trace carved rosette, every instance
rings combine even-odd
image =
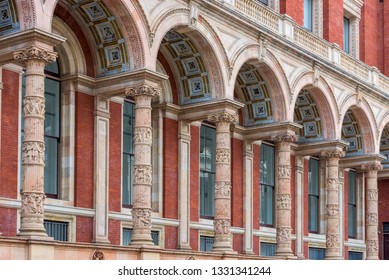
[[[152,143],[152,130],[151,128],[141,127],[135,127],[134,132],[134,143],[137,144],[144,144],[151,145]]]
[[[43,142],[23,142],[22,151],[22,164],[29,165],[33,164],[40,165],[44,165],[44,161],[45,157],[44,155],[45,151],[45,146]]]
[[[40,47],[34,46],[21,50],[15,51],[13,54],[15,60],[21,62],[23,62],[31,60],[40,60],[45,62],[46,63],[50,63],[55,61],[57,57],[57,53],[49,50],[44,49]]]
[[[277,228],[276,237],[277,243],[279,243],[279,245],[286,244],[292,243],[291,242],[291,228],[287,227],[289,228]]]
[[[366,194],[367,200],[378,200],[378,190],[376,189],[370,189],[372,190],[367,190]]]
[[[216,149],[216,163],[229,164],[230,162],[230,149],[224,148],[220,148],[222,149]]]
[[[298,138],[298,136],[294,134],[288,133],[284,133],[286,134],[277,135],[272,137],[272,141],[276,142],[274,143],[287,142],[293,143],[297,142]]]
[[[339,236],[335,234],[327,234],[326,237],[326,246],[329,248],[336,248],[338,251],[340,247],[339,239]]]
[[[104,260],[105,258],[104,253],[100,250],[95,250],[92,256],[92,260]]]
[[[36,193],[31,193],[25,192],[21,194],[21,200],[22,204],[21,211],[22,215],[43,215],[43,205],[45,197],[45,195],[44,194]]]
[[[45,97],[43,96],[26,96],[23,101],[24,105],[24,116],[27,117],[33,116],[36,117],[40,117],[44,118],[45,112]],[[44,93],[40,94],[44,96]]]
[[[138,208],[136,209],[132,209],[132,217],[134,226],[141,228],[149,228],[151,225],[151,209],[146,209]]]
[[[152,167],[148,165],[135,165],[134,168],[134,184],[151,185],[152,183]]]
[[[367,255],[374,255],[378,254],[378,249],[379,247],[378,240],[368,240],[367,242],[366,240],[366,245]]]
[[[339,218],[340,216],[340,212],[339,205],[337,204],[327,204],[326,207],[326,214],[327,218]]]
[[[370,213],[366,215],[366,225],[374,225],[372,226],[378,225],[378,214],[374,213]]]
[[[216,182],[215,185],[215,197],[216,199],[223,198],[230,198],[231,188],[231,183],[229,182]]]
[[[328,178],[327,181],[327,189],[333,191],[339,191],[339,186],[340,184],[339,179],[333,178]]]
[[[276,197],[276,208],[279,209],[283,209],[287,210],[291,209],[291,196],[288,194],[278,194]]]
[[[278,165],[277,168],[278,174],[278,178],[281,179],[290,179],[291,173],[291,166],[289,165]]]
[[[147,84],[142,84],[142,85],[126,89],[125,91],[125,95],[128,96],[136,97],[137,96],[148,96],[152,98],[160,95],[161,94],[161,90],[158,88],[151,86]]]
[[[237,123],[239,119],[237,114],[232,114],[228,112],[221,112],[223,113],[216,114],[208,117],[208,121],[218,124],[217,123],[223,122],[226,123]]]
[[[226,235],[231,233],[230,229],[231,227],[230,220],[224,219],[217,219],[219,220],[214,220],[214,225],[215,233],[218,234]]]

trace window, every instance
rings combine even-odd
[[[344,17],[344,34],[343,47],[345,52],[349,53],[350,51],[350,20],[348,18]]]
[[[352,171],[349,171],[348,176],[348,236],[352,238],[356,238],[356,211],[357,205],[356,180],[356,172]]]
[[[273,226],[274,214],[274,202],[275,180],[275,176],[274,172],[275,168],[274,151],[274,147],[262,143],[260,150],[260,221],[261,225],[269,226]]]
[[[123,155],[122,186],[122,205],[125,207],[129,207],[132,205],[133,187],[133,177],[134,155],[134,144],[133,140],[135,115],[134,104],[128,101],[125,101],[123,107]]]
[[[389,260],[389,222],[384,222],[383,225],[383,245],[384,253],[383,251],[384,256],[383,257],[384,260]]]
[[[309,250],[309,259],[314,260],[324,260],[325,256],[325,250],[324,248],[320,248],[310,247]]]
[[[313,12],[312,14],[313,8],[313,0],[304,0],[304,27],[312,31],[313,31]]]
[[[52,198],[58,198],[58,173],[59,167],[58,160],[60,140],[60,92],[59,67],[58,62],[49,63],[45,68],[46,79],[44,80],[45,84],[45,112],[44,133],[45,151],[44,184],[44,191],[47,197]],[[23,101],[25,96],[26,80],[25,76],[23,74],[22,81],[22,93]],[[23,116],[21,125],[22,129],[22,140],[24,137],[24,118]],[[24,104],[22,100],[22,113]],[[23,171],[21,167],[21,173]]]
[[[320,190],[319,165],[319,161],[315,159],[309,159],[308,186],[308,227],[309,231],[317,233],[319,230],[319,194]]]
[[[132,235],[133,230],[129,228],[123,228],[122,235],[122,243],[124,246],[128,246],[131,243]],[[158,246],[159,244],[159,231],[151,231],[151,237],[154,244],[154,245]]]
[[[214,237],[206,236],[200,236],[200,251],[207,252],[207,251],[211,251],[213,248],[214,241]]]
[[[263,256],[275,256],[276,252],[276,244],[272,243],[261,242],[260,245],[260,255]]]
[[[270,1],[266,0],[257,0],[260,2],[265,5],[268,5],[268,2]]]
[[[48,235],[49,236],[54,238],[54,240],[61,241],[68,241],[68,229],[69,223],[67,222],[52,221],[48,220],[44,220],[44,226]]]
[[[357,252],[349,251],[348,254],[348,259],[351,260],[363,260],[363,253],[361,252]]]
[[[215,173],[215,159],[216,137],[216,130],[213,128],[202,124],[200,131],[200,216],[207,217],[214,217],[214,195]]]

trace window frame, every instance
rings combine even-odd
[[[348,214],[348,222],[347,227],[348,237],[351,238],[357,238],[358,233],[357,232],[357,207],[358,199],[357,194],[358,196],[357,187],[357,174],[355,171],[351,170],[348,173],[348,200],[347,204]],[[350,201],[350,186],[354,188],[353,189],[355,199],[354,201]],[[350,209],[353,209],[353,215],[352,219],[350,219]],[[351,221],[353,221],[353,226],[351,227],[350,224]],[[353,228],[352,235],[349,228]],[[353,186],[351,184],[352,180],[354,182]],[[350,177],[355,177],[351,180],[351,178]],[[354,174],[351,176],[349,175]]]
[[[260,167],[259,165],[260,171],[260,216],[260,225],[265,227],[269,227],[273,228],[275,223],[275,194],[276,186],[275,167],[276,163],[275,162],[275,149],[274,145],[267,143],[262,142],[260,148]],[[264,160],[263,162],[264,147],[268,147],[272,149],[272,154],[273,160],[272,169],[273,176],[272,181],[273,179],[273,184],[263,182],[263,177],[262,177],[264,173],[262,169],[263,164]],[[262,205],[264,205],[262,198],[263,198],[263,192],[266,188],[266,190],[270,189],[272,193],[271,194],[271,219],[271,223],[267,223],[267,218],[265,219],[264,217]],[[266,211],[269,211],[268,207]],[[267,213],[266,216],[268,216]]]
[[[317,247],[312,247],[310,246],[308,250],[308,259],[311,260],[324,260],[325,258],[325,253],[326,249],[325,248]],[[322,254],[318,257],[320,258],[313,258],[313,253],[317,253],[315,252]]]
[[[319,233],[320,229],[320,162],[318,159],[314,158],[310,158],[309,160],[308,167],[308,231],[311,233]],[[317,193],[311,193],[311,165],[314,161],[317,165]],[[312,229],[311,226],[311,219],[312,213],[311,215],[312,210],[311,205],[311,198],[315,198],[316,200],[317,213],[316,218],[316,230]]]

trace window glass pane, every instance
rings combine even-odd
[[[350,171],[348,174],[348,199],[350,204],[356,204],[356,172]]]
[[[274,188],[269,186],[261,185],[260,196],[261,194],[260,206],[261,210],[260,215],[260,223],[266,225],[273,225],[273,210],[274,192]]]
[[[263,256],[275,256],[276,250],[276,244],[272,243],[268,243],[262,242],[260,244],[260,255]]]
[[[308,175],[309,191],[308,189],[309,194],[316,195],[318,196],[319,194],[319,161],[314,159],[310,159],[309,162],[309,170]]]
[[[200,172],[200,215],[203,216],[214,216],[214,192],[215,174],[204,172]]]
[[[310,247],[309,250],[309,259],[314,260],[324,260],[325,256],[325,249],[323,248],[318,248]]]
[[[308,204],[309,210],[308,214],[309,224],[308,222],[309,231],[316,232],[318,232],[318,220],[319,212],[318,198],[315,196],[309,196]]]
[[[44,190],[46,194],[58,195],[57,188],[57,174],[58,170],[57,168],[58,146],[58,140],[57,138],[53,138],[45,137],[45,160],[44,175],[45,173],[44,180]]]
[[[204,236],[200,236],[200,251],[207,252],[207,251],[211,251],[213,248],[214,241],[214,237]]]
[[[128,102],[124,102],[123,111],[123,151],[124,153],[133,154],[133,143],[134,123],[135,120],[134,115],[134,107],[133,103]]]
[[[312,31],[313,30],[312,25],[312,0],[304,0],[304,27]]]
[[[353,205],[349,205],[348,210],[348,236],[351,237],[356,237],[356,207]]]
[[[261,184],[264,184],[274,186],[275,182],[274,166],[275,162],[274,157],[274,147],[264,144],[261,145],[260,154],[260,180]]]
[[[348,18],[344,18],[344,50],[345,52],[349,52],[350,33],[350,23]]]
[[[59,74],[59,67],[58,62],[57,60],[53,62],[46,65],[45,67],[45,71],[48,71],[52,73],[60,75]]]
[[[200,216],[207,216],[211,217],[214,216],[214,195],[215,173],[215,159],[216,137],[216,130],[213,128],[203,125],[202,124],[200,131]]]
[[[49,237],[53,237],[55,241],[68,241],[68,223],[66,222],[61,222],[44,220],[44,226]]]
[[[132,205],[132,196],[133,176],[134,157],[133,155],[123,154],[123,178],[122,182],[123,186],[122,195],[122,204],[127,205]]]
[[[134,109],[134,104],[130,102],[125,101],[123,107],[123,129],[122,133],[123,139],[123,162],[122,169],[122,204],[127,206],[132,205],[133,172],[134,160],[134,142],[133,142],[135,114]]]
[[[348,254],[348,259],[351,260],[363,260],[363,253],[361,252],[355,252],[349,251]]]
[[[57,81],[45,78],[45,100],[46,98],[45,105],[45,136],[59,137],[59,118],[60,112],[59,108],[60,100],[60,83]]]

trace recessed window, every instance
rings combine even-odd
[[[44,220],[44,226],[49,237],[53,237],[55,241],[68,241],[68,229],[69,223],[67,222],[63,222],[47,220]]]
[[[356,217],[357,205],[357,201],[356,180],[356,172],[352,171],[349,171],[348,174],[348,236],[351,238],[356,238],[356,223],[357,215]]]
[[[260,255],[263,256],[275,256],[276,252],[276,244],[272,243],[261,242],[260,245]]]
[[[319,161],[311,158],[309,161],[308,182],[308,227],[309,231],[317,233],[319,230],[319,196],[320,188],[319,183],[320,185],[319,174]]]
[[[214,237],[208,236],[200,236],[200,251],[207,252],[207,251],[211,251],[213,248],[214,241]]]
[[[304,0],[304,27],[312,31],[313,31],[313,0]]]
[[[383,259],[385,260],[389,260],[389,222],[384,222],[383,225],[383,250],[384,248],[383,256],[384,254]]]
[[[124,246],[128,246],[131,242],[133,231],[131,228],[123,228],[122,235],[122,243]],[[160,232],[156,230],[157,231],[151,231],[151,237],[154,244],[158,246],[160,242],[159,241],[159,234]]]
[[[324,248],[320,248],[310,247],[309,250],[309,259],[314,260],[324,260],[325,256],[325,250]]]
[[[351,260],[363,260],[363,254],[364,253],[360,252],[349,251],[348,254],[348,259]]]
[[[122,203],[123,207],[131,207],[132,203],[133,193],[133,178],[134,156],[134,143],[133,138],[134,132],[135,116],[134,103],[125,100],[123,107],[123,151],[122,158],[123,156],[122,175]]]
[[[266,0],[256,0],[259,2],[265,5],[268,5],[268,2],[270,1]]]
[[[345,52],[349,53],[350,51],[350,20],[348,18],[344,17],[344,33],[343,48]]]
[[[275,186],[275,172],[274,174],[275,166],[275,160],[274,147],[270,146],[271,145],[262,144],[260,150],[260,221],[261,225],[268,226],[273,226],[274,222],[274,208]]]

